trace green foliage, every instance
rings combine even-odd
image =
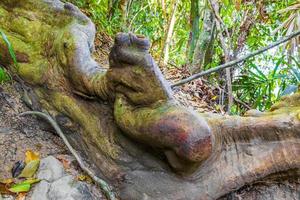
[[[300,82],[300,67],[294,67],[294,64],[289,64],[285,61],[287,57],[283,56],[281,58],[272,60],[276,62],[272,68],[267,70],[263,71],[263,67],[257,67],[254,63],[250,61],[247,63],[247,67],[243,70],[242,74],[237,77],[233,84],[233,89],[238,98],[243,101],[247,103],[253,107],[258,109],[262,111],[270,108],[272,104],[278,100],[283,94],[289,94],[285,93],[286,89],[291,86],[297,86]]]
[[[121,31],[132,32],[145,35],[152,40],[152,46],[151,53],[159,60],[166,34],[166,28],[168,24],[168,21],[172,11],[172,0],[165,0],[166,8],[164,10],[158,1],[154,0],[141,1],[133,0],[131,4],[127,6],[127,16],[124,23],[121,19],[121,15],[120,11],[117,7],[114,14],[111,18],[109,16],[111,11],[110,4],[111,0],[69,0],[68,2],[74,3],[75,5],[84,10],[97,26],[99,32],[105,32],[112,36]],[[177,13],[176,25],[174,29],[174,33],[172,40],[170,55],[170,62],[174,63],[179,66],[186,63],[186,53],[189,36],[190,26],[189,22],[190,1],[185,1],[181,1]]]
[[[5,43],[8,48],[9,53],[11,57],[12,58],[14,63],[17,68],[18,66],[17,59],[15,53],[11,44],[7,37],[4,33],[4,32],[0,30],[0,35],[2,39],[3,39]]]
[[[116,11],[112,18],[109,18],[110,6],[110,4],[111,0],[69,0],[66,2],[70,2],[74,4],[85,11],[85,12],[93,21],[97,26],[99,30],[97,31],[102,31],[108,33],[109,35],[113,35],[118,32],[121,31],[122,22],[120,19],[120,14],[118,9],[116,9]]]
[[[10,80],[10,77],[9,76],[4,69],[0,66],[0,85],[2,83]]]
[[[0,30],[0,35],[3,40],[7,46],[8,48],[8,50],[13,61],[16,67],[18,66],[17,59],[14,51],[12,46],[7,37],[4,33],[4,32]],[[10,80],[10,76],[6,72],[0,65],[0,83],[2,83]]]
[[[291,58],[291,54],[286,51],[287,46],[282,46],[275,49],[271,50],[244,63],[241,70],[235,71],[233,78],[233,93],[234,97],[244,102],[251,107],[263,111],[270,108],[272,104],[276,102],[282,95],[290,93],[292,88],[296,88],[299,83],[299,65],[295,64],[299,62],[299,58]],[[281,10],[288,9],[293,5],[298,2],[298,0],[276,1],[269,1],[250,3],[246,3],[240,4],[239,0],[223,0],[224,5],[220,9],[220,15],[225,26],[232,35],[230,39],[233,49],[238,45],[239,29],[244,22],[243,20],[246,12],[252,12],[255,14],[252,18],[255,22],[249,31],[245,43],[245,48],[242,50],[254,51],[267,45],[277,40],[285,34],[287,29],[292,30],[287,27],[278,30],[278,27],[282,27],[286,22],[297,10],[293,8],[293,13],[288,14],[280,12]],[[223,51],[220,48],[220,43],[215,46],[215,53],[213,63],[213,67],[221,63],[215,62],[224,55]],[[237,104],[232,108],[233,113],[243,113],[245,110],[245,106]]]
[[[300,0],[270,1],[253,1],[227,0],[215,1],[220,3],[219,16],[221,22],[223,34],[228,44],[232,55],[239,57],[241,53],[244,54],[259,49],[276,40],[286,34],[287,30],[293,30],[297,28],[295,22],[294,29],[289,29],[287,21],[292,14],[299,13],[298,7],[293,6]],[[97,26],[99,32],[105,32],[112,36],[118,32],[123,31],[129,31],[149,37],[152,42],[152,47],[151,52],[155,59],[159,60],[161,57],[167,32],[168,24],[172,12],[173,0],[164,0],[166,6],[162,5],[162,1],[152,0],[141,1],[135,0],[129,0],[126,10],[126,15],[125,20],[122,20],[122,14],[119,8],[112,2],[120,2],[117,0],[68,0],[84,10]],[[288,87],[299,83],[299,59],[294,58],[291,63],[291,53],[287,58],[286,45],[274,51],[267,52],[247,62],[242,66],[243,70],[235,70],[233,79],[234,91],[233,95],[252,107],[262,110],[268,109],[284,92]],[[191,4],[192,0],[181,0],[176,13],[176,22],[170,46],[169,62],[177,66],[185,66],[191,56],[188,50],[193,45],[191,34],[197,35],[196,31],[201,31],[203,27],[204,9],[209,8],[207,0],[199,0],[198,5],[198,9],[193,8]],[[220,36],[216,34],[214,43],[212,41],[213,56],[210,64],[203,67],[204,70],[224,63],[224,50],[221,46],[220,41]],[[195,10],[199,10],[199,29],[192,29],[191,16]],[[217,74],[209,77],[217,82],[221,87],[225,88],[225,81]],[[243,47],[236,52],[234,52],[241,43],[239,40],[240,34],[247,34],[242,43]],[[249,30],[244,30],[246,22],[250,19],[255,21]],[[234,112],[242,112],[243,109],[238,104],[234,106]],[[231,36],[226,39],[226,29]],[[244,17],[251,12],[249,19]],[[285,12],[279,12],[285,9],[289,10]],[[289,11],[292,5],[293,12]],[[282,29],[277,27],[285,27]]]

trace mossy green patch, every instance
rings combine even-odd
[[[117,149],[113,147],[113,145],[108,139],[107,135],[102,132],[104,127],[101,127],[99,121],[99,117],[88,111],[83,104],[79,102],[75,99],[68,95],[64,93],[59,92],[55,92],[49,95],[51,103],[56,109],[58,111],[66,115],[71,118],[83,128],[83,134],[85,134],[85,137],[91,139],[97,146],[102,152],[107,153],[109,157],[116,158],[118,154]]]

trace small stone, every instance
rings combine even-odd
[[[37,174],[37,177],[42,180],[47,180],[45,181],[51,182],[55,181],[64,176],[64,169],[62,163],[52,156],[50,156],[48,157],[41,160],[41,161],[39,170]]]
[[[11,129],[10,131],[10,128],[1,128],[0,126],[0,134],[6,134],[10,133]]]
[[[77,199],[84,200],[89,200],[93,199],[93,198],[86,184],[77,181],[71,176],[66,176],[52,183],[50,189],[48,193],[49,199],[58,200],[67,200],[65,199],[72,200],[79,200]]]
[[[14,200],[14,197],[9,195],[3,195],[2,198],[2,200]],[[0,197],[0,199],[1,199],[1,198]]]
[[[23,134],[25,134],[27,138],[31,138],[35,136],[35,132],[37,132],[31,128],[26,127],[21,130]]]
[[[34,187],[33,193],[31,197],[31,200],[46,200],[50,199],[48,197],[48,193],[50,186],[50,184],[46,181],[43,180]]]

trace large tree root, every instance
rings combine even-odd
[[[130,34],[119,34],[116,38],[115,45],[110,56],[110,67],[108,71],[99,66],[92,58],[95,29],[93,23],[75,7],[71,4],[65,4],[57,0],[2,0],[0,4],[0,26],[10,40],[17,54],[19,69],[14,71],[11,58],[2,55],[8,55],[4,47],[0,48],[0,63],[19,75],[34,91],[30,94],[31,102],[38,102],[33,106],[41,111],[46,110],[58,123],[70,143],[82,157],[94,165],[95,175],[114,187],[119,198],[132,200],[150,199],[195,200],[217,199],[247,185],[252,185],[275,176],[283,183],[283,174],[289,181],[299,177],[300,154],[300,94],[298,93],[284,99],[268,112],[256,114],[250,113],[245,117],[204,114],[199,115],[180,106],[173,100],[170,88],[148,52],[150,44],[144,37]],[[88,99],[76,94],[81,94],[94,97]],[[0,42],[1,47],[6,45]]]

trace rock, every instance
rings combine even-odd
[[[51,182],[55,181],[64,176],[64,169],[62,164],[57,159],[52,156],[49,156],[49,157],[42,159],[41,162],[40,167],[38,172],[37,177],[42,180],[47,180],[45,181]]]
[[[45,200],[49,200],[48,196],[48,192],[50,187],[50,184],[46,181],[42,180],[44,181],[42,181],[38,184],[35,187],[33,191],[33,193],[31,197],[31,200],[41,200],[41,199]]]
[[[3,197],[2,195],[2,199],[1,199],[1,195],[0,197],[0,200],[6,200],[14,200],[14,197],[9,195],[4,195]]]
[[[82,182],[77,181],[74,177],[70,175],[66,175],[63,166],[57,159],[52,156],[50,156],[41,160],[41,164],[38,173],[38,178],[43,180],[40,183],[36,184],[33,190],[31,197],[27,198],[30,200],[91,200],[95,199],[90,190],[87,184]]]
[[[92,195],[90,193],[86,184],[73,180],[75,179],[71,176],[66,176],[52,183],[50,189],[48,193],[50,199],[57,200],[62,200],[66,199],[71,200],[89,200],[93,199]]]

